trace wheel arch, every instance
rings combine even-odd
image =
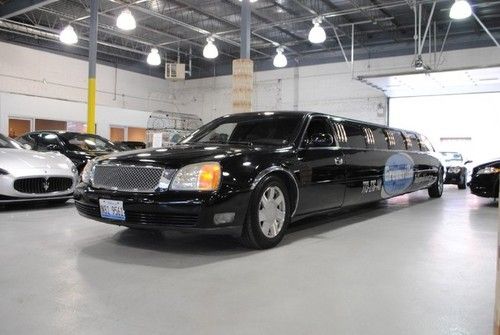
[[[272,166],[263,170],[257,175],[253,181],[251,186],[251,190],[254,190],[255,188],[264,177],[271,175],[276,175],[284,181],[288,191],[291,198],[292,213],[292,217],[294,216],[297,209],[300,195],[299,192],[299,188],[297,180],[293,173],[286,169],[280,166]]]

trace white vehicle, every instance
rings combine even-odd
[[[24,149],[22,145],[15,141],[0,134],[0,205],[8,203],[46,200],[63,203],[72,197],[76,185],[78,181],[78,174],[75,166],[68,158],[59,153],[50,152],[46,153],[33,151]]]

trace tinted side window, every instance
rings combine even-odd
[[[421,135],[419,140],[420,144],[421,151],[434,151],[434,149],[431,143],[425,136]]]
[[[310,122],[307,129],[304,139],[304,141],[308,141],[313,135],[318,134],[330,134],[335,139],[334,135],[333,130],[327,118],[325,117],[313,117]]]
[[[406,147],[405,140],[401,132],[399,131],[392,131],[394,138],[394,140],[395,144],[393,149],[396,150],[406,150]]]
[[[41,133],[38,135],[37,142],[37,150],[43,151],[46,150],[53,150],[61,148],[61,145],[58,136],[54,134],[50,133]]]
[[[375,148],[379,149],[383,149],[385,150],[389,149],[388,139],[383,129],[379,128],[373,128],[372,130],[375,141]]]
[[[416,136],[417,135],[410,133],[412,134],[408,134],[409,140],[411,143],[411,148],[408,150],[415,151],[420,151],[420,147],[419,142]]]
[[[32,149],[36,149],[36,143],[32,136],[27,134],[28,135],[25,135],[16,139],[16,140],[22,144],[26,144],[30,145]]]
[[[365,138],[364,133],[361,127],[355,124],[348,123],[344,123],[344,129],[346,133],[347,137],[347,141],[346,145],[347,147],[356,148],[360,148],[365,149],[366,147]]]

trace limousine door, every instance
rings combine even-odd
[[[315,116],[311,120],[306,131],[302,144],[298,152],[298,158],[300,166],[302,187],[301,188],[299,206],[297,213],[302,214],[336,208],[341,206],[344,200],[345,184],[345,170],[343,154],[341,149],[336,145],[333,130],[326,117],[321,117]]]

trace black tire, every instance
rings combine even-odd
[[[283,180],[276,176],[271,175],[263,178],[263,180],[257,185],[252,194],[248,210],[246,219],[240,239],[241,244],[248,248],[255,249],[266,249],[271,248],[280,243],[284,236],[289,223],[291,219],[291,210],[289,193]],[[278,187],[282,193],[285,200],[285,218],[280,231],[275,237],[269,237],[264,234],[260,226],[259,217],[258,213],[259,209],[260,201],[264,193],[269,187]]]
[[[465,171],[461,174],[460,179],[458,186],[458,189],[462,190],[466,189],[467,185],[466,181],[467,177],[466,179],[466,173]]]
[[[432,186],[428,188],[428,191],[429,197],[434,198],[439,198],[442,196],[444,188],[444,180],[443,171],[444,170],[440,169],[438,174],[438,178],[436,181]]]

